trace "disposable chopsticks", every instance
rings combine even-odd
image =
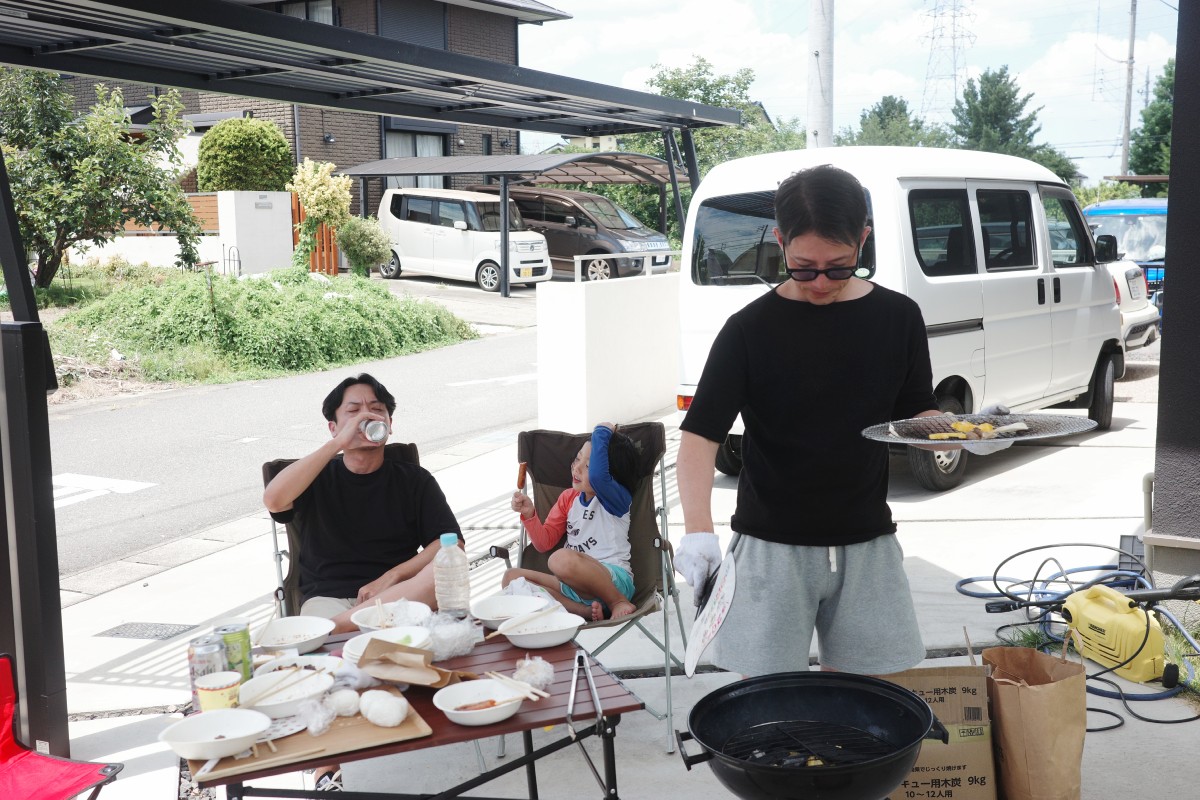
[[[547,607],[528,614],[522,617],[514,617],[507,620],[502,625],[508,624],[516,620],[518,624],[512,627],[517,627],[533,621],[545,615],[559,610],[560,606],[554,603],[550,603]],[[489,639],[503,632],[498,629],[483,638]]]
[[[538,697],[547,698],[550,694],[523,681],[492,671],[484,673],[488,677],[494,679],[519,691],[528,699],[534,700]]]
[[[259,705],[264,699],[277,693],[286,688],[291,688],[316,674],[321,674],[325,672],[324,668],[314,670],[304,670],[305,674],[296,679],[289,682],[289,678],[296,677],[293,675],[286,676],[268,690],[254,697],[250,701],[250,705],[253,706]],[[301,669],[297,667],[293,669]]]

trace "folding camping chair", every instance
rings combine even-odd
[[[96,763],[57,757],[40,753],[25,746],[17,738],[17,711],[19,699],[11,655],[0,653],[0,797],[10,800],[66,800],[92,788],[88,800],[94,800],[105,785],[113,781],[124,765],[120,763]]]
[[[667,723],[667,753],[674,750],[671,685],[672,663],[682,669],[683,663],[671,651],[667,597],[673,600],[681,636],[686,636],[678,590],[675,585],[672,549],[667,536],[666,484],[663,460],[666,448],[665,429],[660,422],[624,425],[619,429],[636,443],[640,455],[637,487],[633,494],[630,529],[631,561],[635,582],[634,613],[626,617],[589,623],[582,630],[606,627],[619,628],[591,652],[595,657],[634,626],[662,651],[666,696],[666,711],[659,712],[647,706],[648,712]],[[539,517],[543,519],[563,491],[571,487],[571,465],[580,448],[591,436],[544,430],[535,430],[518,433],[518,461],[526,464],[528,477],[532,478],[534,504]],[[529,543],[522,527],[517,567],[547,572],[550,552],[542,553]],[[644,624],[646,616],[662,610],[662,631],[658,636]],[[509,562],[508,549],[492,547],[491,554]],[[657,469],[662,503],[655,503],[654,478]]]
[[[275,594],[278,616],[291,616],[299,613],[302,600],[299,584],[300,579],[298,566],[301,544],[292,525],[285,525],[286,537],[286,550],[280,547],[277,522],[272,517],[271,528],[278,584]],[[407,463],[420,464],[417,444],[393,442],[384,446],[384,459],[397,459]],[[297,459],[277,459],[263,464],[262,471],[264,488],[280,472]],[[282,563],[286,559],[289,563],[286,575]]]

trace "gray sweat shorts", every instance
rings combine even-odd
[[[813,634],[817,635],[819,663],[834,670],[878,676],[912,668],[925,657],[899,542],[894,535],[885,535],[864,543],[830,548],[781,544],[740,535],[733,548],[736,570],[736,585],[731,608],[709,650],[709,658],[718,667],[747,676],[808,670]]]

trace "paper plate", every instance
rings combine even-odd
[[[992,415],[964,414],[921,417],[870,426],[862,431],[862,435],[868,439],[895,444],[961,444],[965,439],[931,440],[929,434],[954,432],[950,424],[959,420],[977,425],[988,423],[997,428],[1019,422],[1027,424],[1028,430],[1003,433],[993,439],[1013,439],[1019,441],[1044,439],[1089,432],[1097,427],[1097,423],[1087,417],[1051,414],[1024,414]]]

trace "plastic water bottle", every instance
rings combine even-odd
[[[439,612],[460,618],[468,615],[470,600],[469,565],[466,553],[458,546],[459,540],[458,533],[441,533],[440,542],[441,548],[434,558],[435,595]]]

